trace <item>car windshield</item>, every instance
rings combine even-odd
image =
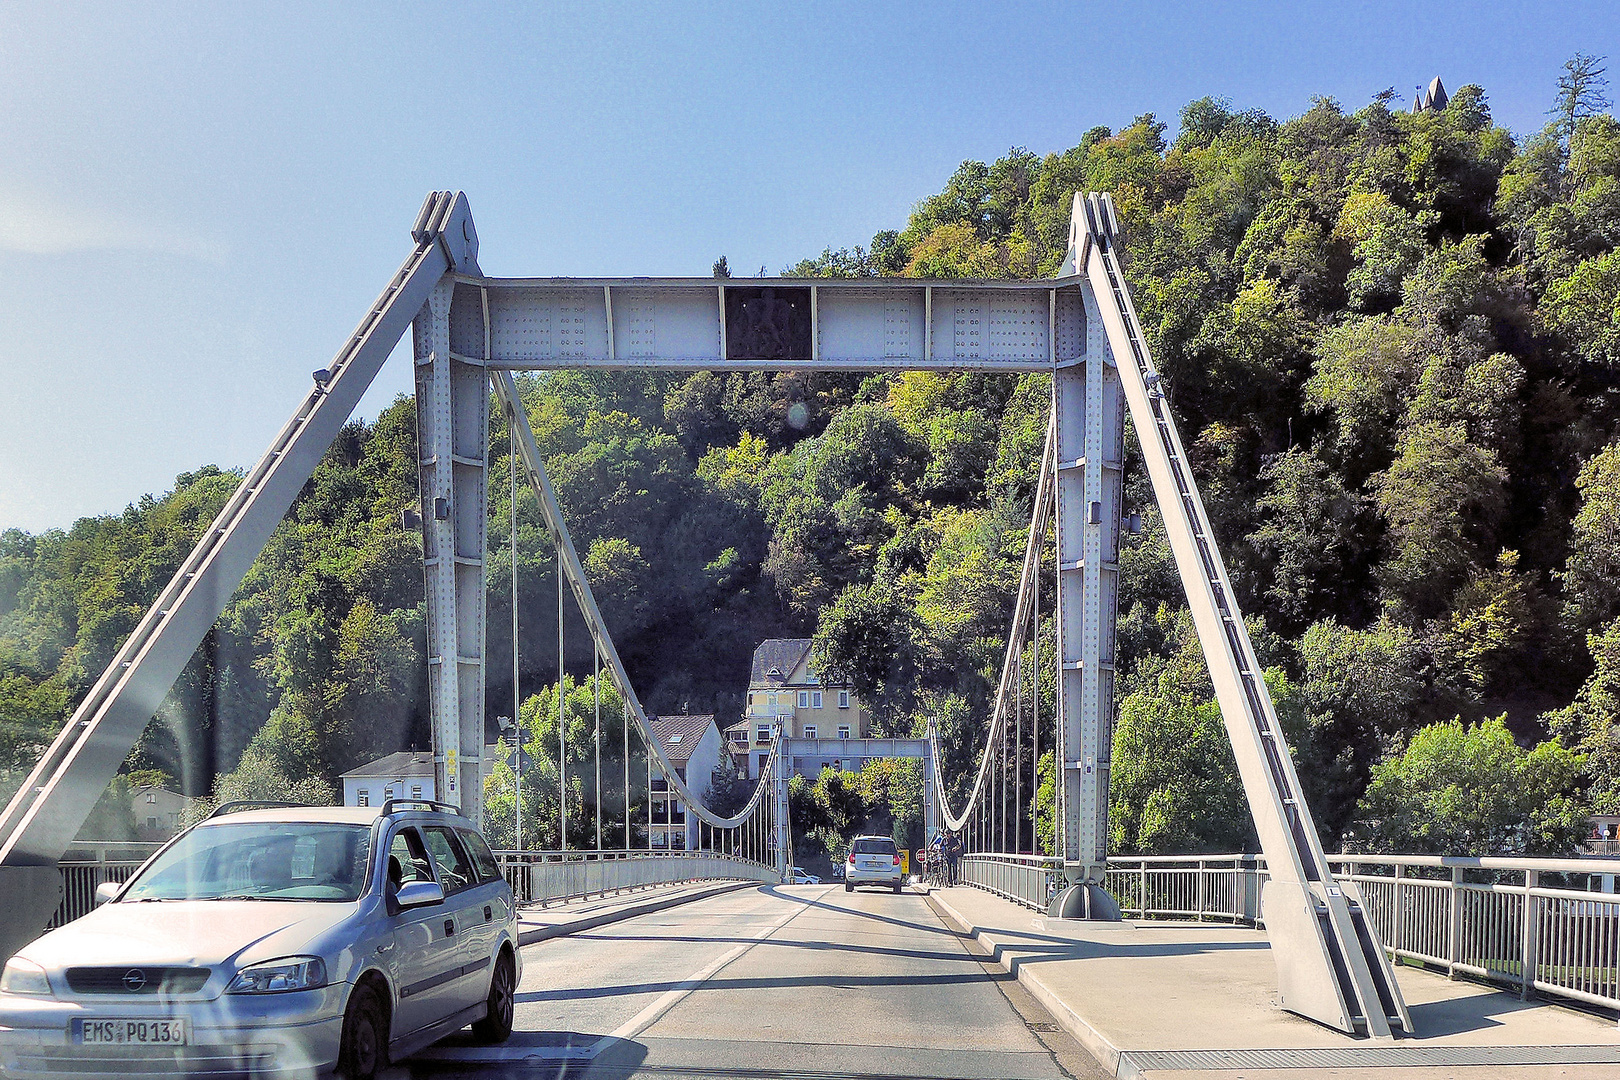
[[[122,895],[121,902],[180,900],[252,900],[354,902],[364,889],[370,844],[370,826],[341,824],[255,823],[207,825],[192,830],[156,858]]]

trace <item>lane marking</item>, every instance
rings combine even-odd
[[[767,926],[754,935],[754,941],[737,946],[661,996],[636,1016],[603,1038],[594,1049],[597,1053],[612,1041],[631,1039],[643,1032],[688,995],[732,962],[810,909],[810,905],[800,905],[791,910],[786,916]]]
[[[588,1044],[555,1047],[513,1045],[495,1046],[435,1047],[408,1058],[442,1062],[528,1062],[539,1063],[590,1061],[618,1042],[633,1039],[655,1023],[681,1001],[731,963],[812,908],[814,901],[798,905],[785,916],[765,926],[752,936],[752,940],[736,946],[661,995],[635,1016],[609,1033]],[[833,889],[829,887],[814,900],[819,900]]]

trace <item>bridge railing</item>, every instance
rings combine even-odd
[[[61,901],[45,929],[53,929],[89,913],[95,906],[95,891],[104,882],[124,882],[162,845],[155,842],[76,842],[58,863],[61,882]]]
[[[777,871],[750,859],[708,851],[657,851],[620,849],[599,851],[496,851],[497,860],[519,904],[544,904],[689,881],[718,880],[777,881]]]
[[[975,852],[962,855],[959,864],[961,883],[977,887],[1009,900],[1045,912],[1051,898],[1063,882],[1062,860],[1054,857],[1017,854]]]
[[[1341,855],[1328,858],[1338,879],[1354,882],[1380,939],[1394,956],[1489,981],[1527,995],[1532,992],[1607,1008],[1620,1008],[1620,897],[1615,890],[1620,861],[1604,859],[1539,859],[1388,855]],[[1110,857],[1106,884],[1127,917],[1215,920],[1258,926],[1265,922],[1259,899],[1267,874],[1263,858],[1241,855],[1195,857]]]

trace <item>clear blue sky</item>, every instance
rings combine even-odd
[[[167,489],[182,469],[251,464],[409,249],[408,230],[426,190],[466,189],[482,239],[482,265],[489,274],[704,274],[722,252],[739,271],[783,265],[895,226],[965,158],[991,159],[1017,144],[1041,154],[1070,147],[1093,125],[1120,127],[1147,111],[1173,123],[1183,103],[1209,93],[1287,119],[1324,94],[1356,109],[1389,85],[1404,95],[1438,73],[1450,88],[1480,82],[1498,120],[1519,134],[1541,127],[1562,61],[1577,50],[1620,55],[1620,6],[1612,3],[1150,4],[752,3],[731,4],[424,5],[0,4],[0,526],[42,530]],[[362,408],[368,415],[409,385],[409,372],[397,354]]]

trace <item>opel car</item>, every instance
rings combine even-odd
[[[845,890],[850,893],[857,884],[877,884],[890,886],[897,894],[903,889],[902,862],[895,840],[885,836],[858,836],[852,841],[845,867]]]
[[[227,805],[167,843],[125,883],[102,885],[96,910],[37,939],[7,961],[0,976],[0,1067],[8,1078],[167,1073],[191,1076],[341,1076],[368,1080],[400,1058],[470,1024],[485,1041],[504,1041],[512,1029],[515,988],[521,976],[515,899],[482,835],[455,808],[432,803],[392,801],[378,809]]]

